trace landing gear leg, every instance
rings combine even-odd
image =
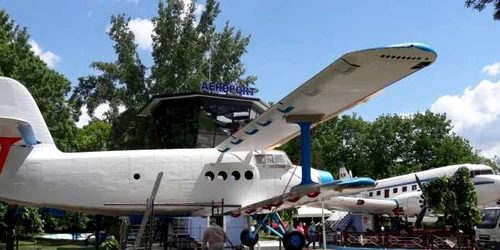
[[[100,241],[100,231],[102,216],[100,215],[96,215],[95,218],[95,226],[96,224],[95,233],[95,249],[97,250],[99,249]]]
[[[249,218],[248,229],[243,230],[240,235],[240,239],[242,244],[252,249],[257,243],[259,239],[259,232],[262,227],[266,227],[270,231],[277,235],[283,243],[284,248],[287,250],[301,250],[305,245],[305,238],[303,234],[295,230],[287,231],[285,226],[278,213],[274,211],[265,216],[263,220],[259,220],[258,218],[251,216]],[[251,230],[251,220],[254,219],[258,221],[258,224],[255,230]],[[271,221],[278,225],[279,231],[276,230],[269,225]]]

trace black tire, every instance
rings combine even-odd
[[[286,250],[301,250],[304,248],[305,244],[305,238],[303,234],[299,232],[294,230],[295,231],[290,231],[286,233],[283,237],[283,245]]]
[[[255,238],[254,239],[250,239],[249,234],[249,230],[244,228],[240,234],[240,238],[241,244],[248,247],[252,247],[256,245],[259,239],[259,235],[257,234],[255,234]]]

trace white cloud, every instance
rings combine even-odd
[[[85,104],[81,109],[81,111],[82,115],[80,117],[78,122],[76,123],[77,127],[81,128],[89,123],[91,119],[89,115],[87,113],[87,109]],[[94,117],[95,117],[99,119],[103,119],[104,117],[104,113],[108,111],[109,109],[109,105],[107,104],[100,104],[94,111]],[[119,111],[120,113],[126,110],[123,106],[119,106]]]
[[[481,150],[484,156],[491,157],[496,154],[500,156],[500,119],[500,82],[493,82],[486,80],[482,80],[475,88],[468,87],[464,90],[463,94],[459,96],[454,96],[446,95],[439,98],[431,107],[431,111],[438,113],[446,113],[452,124],[454,126],[453,131],[469,140],[475,148]]]
[[[193,1],[196,1],[195,11],[194,13],[197,17],[201,15],[204,9],[204,5],[197,2],[197,0],[185,0],[184,3],[184,10],[186,13],[189,9],[189,7]]]
[[[138,45],[139,49],[141,49],[151,51],[152,49],[152,35],[154,27],[154,26],[151,20],[147,19],[135,18],[137,19],[132,19],[128,24],[129,29],[134,33],[135,38],[134,42]]]
[[[54,53],[50,51],[43,51],[36,41],[30,39],[29,44],[31,45],[31,49],[34,53],[34,54],[38,56],[51,68],[55,67],[56,64],[60,62],[61,58],[57,55]]]
[[[500,74],[500,62],[496,62],[490,65],[485,66],[482,70],[482,72],[485,72],[491,76],[495,76]]]
[[[134,33],[135,38],[134,42],[137,44],[139,49],[150,51],[152,50],[152,35],[154,31],[154,26],[153,22],[149,19],[137,18],[130,20],[128,24],[128,28]],[[184,11],[188,11],[189,5],[194,1],[196,1],[195,14],[196,17],[199,17],[202,13],[204,9],[204,5],[197,2],[197,0],[184,0]],[[111,26],[109,23],[106,27],[106,32],[109,32]],[[138,0],[125,0],[128,2],[138,2]],[[182,13],[181,17],[183,18],[186,16]],[[118,1],[120,0],[113,0]]]

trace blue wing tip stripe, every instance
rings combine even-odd
[[[387,48],[396,48],[394,47],[406,48],[413,47],[418,49],[436,54],[437,54],[435,50],[433,48],[426,44],[420,43],[401,43],[403,44],[398,44],[387,46]]]

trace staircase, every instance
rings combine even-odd
[[[147,223],[144,231],[140,239],[140,243],[138,244],[136,249],[150,250],[152,245],[155,240],[156,236],[157,221],[152,218],[150,218]],[[125,232],[125,236],[123,241],[125,245],[125,249],[133,249],[138,236],[140,235],[141,224],[129,224]]]
[[[344,231],[351,226],[354,220],[354,216],[352,213],[348,213],[348,214],[341,219],[341,220],[335,221],[330,225],[326,225],[328,229],[328,227],[329,227],[331,231]]]

